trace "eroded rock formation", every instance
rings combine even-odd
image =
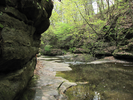
[[[94,54],[101,55],[111,55],[117,58],[121,59],[130,60],[132,61],[133,55],[133,17],[131,16],[133,13],[132,8],[133,10],[133,5],[131,4],[129,8],[121,10],[118,14],[113,15],[108,22],[107,25],[104,26],[102,32],[106,33],[105,34],[104,36],[100,37],[101,38],[97,40],[99,41],[103,41],[101,45],[102,45],[102,46],[98,48],[94,51],[96,53]]]
[[[50,24],[49,19],[50,16],[53,8],[53,4],[51,0],[1,0],[0,3],[0,100],[17,100],[19,96],[33,75],[33,73],[36,63],[36,59],[35,55],[38,53],[38,49],[40,44],[40,40],[41,34],[42,33],[47,30]]]

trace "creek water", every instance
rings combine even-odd
[[[32,99],[33,100],[133,100],[133,63],[126,63],[122,61],[119,63],[114,61],[108,60],[99,60],[91,62],[83,62],[67,59],[72,57],[57,56],[58,57],[44,57],[40,59],[43,63],[45,67],[44,66],[41,70],[40,68],[41,75],[40,73],[40,79],[37,80],[36,86],[32,86],[35,88],[30,87],[35,90],[34,93],[35,96],[32,96]],[[57,89],[61,82],[65,82],[61,85],[63,96],[65,93],[65,98],[59,98],[60,94],[58,93]],[[21,99],[24,100],[31,100],[31,99]],[[62,87],[66,86],[65,87],[65,88]]]
[[[57,72],[56,76],[61,76],[69,81],[77,83],[77,85],[75,86],[70,86],[72,87],[65,89],[67,90],[63,92],[67,95],[68,99],[69,100],[133,100],[133,63],[125,63],[121,61],[119,63],[115,61],[107,60],[100,60],[92,62],[86,62],[88,63],[82,62],[75,62],[66,61],[65,59],[65,63],[69,63],[70,65],[69,67],[73,69],[71,71],[67,71]]]
[[[60,72],[57,73],[58,76],[61,76],[66,79],[73,82],[75,82],[79,85],[73,86],[71,87],[66,90],[65,93],[68,97],[68,100],[133,100],[133,66],[132,64],[116,63],[104,63],[102,64],[86,64],[74,65],[70,65],[70,66],[72,69],[72,71]]]

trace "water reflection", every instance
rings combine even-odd
[[[132,100],[133,96],[132,93],[133,95],[133,69],[132,64],[111,63],[110,63],[107,63],[103,64],[92,64],[88,65],[84,64],[80,65],[73,65],[69,66],[74,70],[67,72],[57,72],[57,76],[61,76],[69,80],[69,81],[73,81],[79,83],[78,85],[67,89],[65,93],[68,97],[69,100]],[[80,84],[84,82],[89,82],[86,84]]]

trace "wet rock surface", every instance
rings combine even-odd
[[[68,71],[73,70],[69,67],[69,64],[55,62],[57,61],[61,61],[57,58],[50,58],[38,57],[38,59],[39,63],[37,64],[41,63],[41,65],[36,68],[37,72],[36,73],[39,77],[37,81],[37,83],[36,87],[32,87],[36,90],[35,99],[33,100],[67,100],[67,98],[64,93],[64,92],[68,87],[76,85],[76,83],[69,82],[69,81],[61,77],[56,76],[56,72],[59,71]],[[52,61],[49,60],[54,60]]]

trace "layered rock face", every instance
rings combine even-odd
[[[100,46],[96,51],[95,49],[95,54],[108,55],[112,55],[117,58],[123,59],[127,59],[132,61],[133,55],[133,17],[131,16],[133,13],[132,8],[133,10],[133,5],[131,4],[129,5],[132,6],[128,8],[123,10],[120,12],[118,13],[120,14],[115,14],[110,20],[107,25],[104,26],[102,32],[103,30],[106,34],[100,39],[99,40],[105,41],[100,45],[104,45],[100,48]]]
[[[38,49],[40,45],[40,41],[41,33],[42,33],[47,30],[50,24],[49,19],[50,16],[53,8],[53,4],[51,0],[1,0],[0,3],[0,100],[17,100],[23,90],[26,86],[28,82],[31,78],[33,75],[36,63],[36,59],[35,55],[38,53]]]

